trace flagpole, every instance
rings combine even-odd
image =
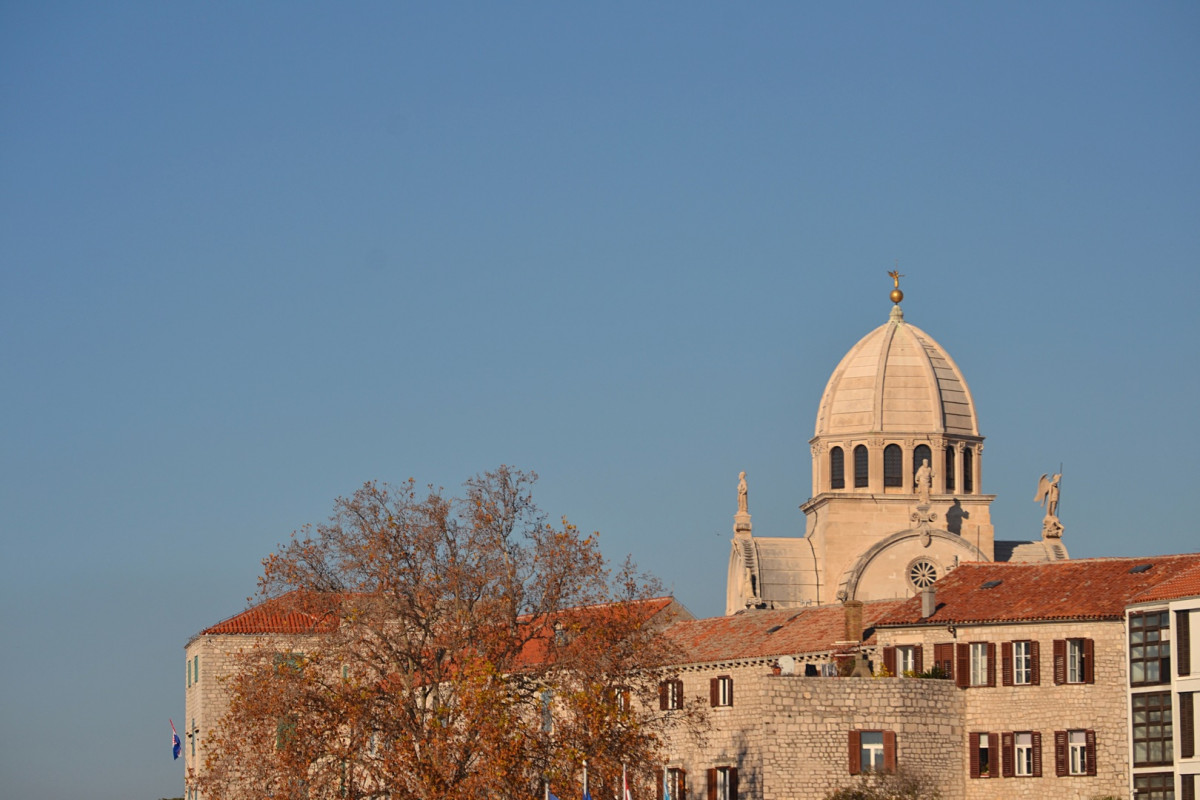
[[[585,800],[590,800],[589,794],[588,773],[587,759],[583,759],[583,796]]]

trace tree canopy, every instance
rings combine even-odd
[[[413,480],[397,486],[369,482],[350,497],[337,499],[329,522],[300,531],[264,561],[259,598],[314,621],[309,635],[269,636],[239,656],[238,668],[227,682],[230,707],[210,742],[204,771],[195,780],[207,797],[369,797],[426,800],[539,797],[547,780],[560,796],[573,795],[586,758],[593,797],[614,797],[625,767],[632,785],[646,786],[668,725],[703,728],[700,708],[664,715],[657,711],[657,687],[675,656],[659,632],[674,607],[654,580],[638,572],[629,558],[614,571],[601,554],[596,535],[583,535],[566,520],[552,525],[531,497],[536,475],[502,467],[469,480],[458,498],[431,487],[420,492]]]

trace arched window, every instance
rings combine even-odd
[[[841,447],[833,447],[830,452],[830,489],[845,489],[845,476],[844,453]]]
[[[860,444],[854,448],[854,484],[855,488],[866,488],[869,484],[868,474],[869,466],[868,450],[866,446]]]
[[[955,449],[953,445],[947,445],[945,449],[945,484],[947,492],[954,492],[956,488],[955,473]]]
[[[890,444],[885,447],[883,456],[884,472],[884,487],[903,487],[902,464],[902,452],[900,446],[896,444]]]
[[[931,470],[936,468],[932,460],[930,448],[926,445],[922,444],[917,446],[914,450],[912,463],[914,477],[924,461],[929,460]]]
[[[963,492],[969,494],[974,493],[973,468],[973,452],[969,447],[963,451]]]

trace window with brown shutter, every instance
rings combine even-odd
[[[872,770],[895,771],[897,764],[897,738],[894,731],[864,730],[853,730],[848,733],[849,772],[853,775],[861,774]]]
[[[1000,776],[1001,767],[1000,736],[995,733],[983,733],[971,732],[969,736],[969,754],[970,776],[974,778],[995,778]]]
[[[1179,693],[1180,754],[1182,758],[1193,758],[1196,752],[1195,743],[1194,692]]]
[[[718,676],[710,679],[710,705],[714,707],[727,707],[733,705],[733,680],[731,676]]]
[[[1191,648],[1190,639],[1190,612],[1186,610],[1176,611],[1176,630],[1175,634],[1177,658],[1177,674],[1182,677],[1190,675]]]
[[[954,674],[954,643],[937,643],[934,647],[935,666],[941,670],[946,678],[951,678]]]
[[[893,676],[897,675],[896,658],[896,648],[892,646],[888,646],[883,648],[882,656],[884,668],[889,674]]]
[[[737,767],[715,767],[707,769],[707,800],[737,800],[738,789],[737,784]]]
[[[1057,776],[1096,776],[1096,741],[1094,729],[1085,730],[1055,731],[1055,756]]]

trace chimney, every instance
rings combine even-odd
[[[933,586],[928,586],[923,589],[921,593],[921,618],[924,619],[931,617],[936,610],[935,593]]]
[[[858,642],[862,641],[863,625],[863,602],[855,600],[844,602],[844,641],[851,642]]]

